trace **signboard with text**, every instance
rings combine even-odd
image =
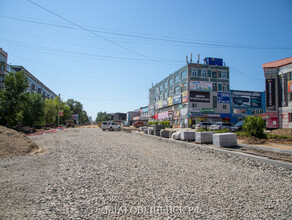
[[[182,99],[180,98],[183,96],[179,95],[177,95],[173,97],[173,104],[177,104],[181,103]]]
[[[287,75],[285,74],[281,74],[283,75],[278,75],[278,83],[279,81],[278,88],[278,93],[279,107],[284,107],[288,106],[288,96],[287,89],[288,91],[287,86]]]
[[[208,92],[191,91],[190,91],[190,102],[199,102],[210,103],[210,93]]]
[[[218,92],[217,95],[217,101],[218,103],[222,103],[226,104],[230,103],[230,93],[228,92]]]
[[[206,81],[190,81],[190,90],[205,91],[212,91],[212,82]]]
[[[275,79],[266,79],[266,104],[267,110],[274,110],[276,109],[275,92]]]

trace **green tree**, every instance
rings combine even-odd
[[[70,106],[71,111],[75,114],[78,114],[79,116],[79,120],[81,123],[85,123],[89,121],[87,113],[84,109],[83,111],[83,106],[79,101],[72,99],[68,99],[66,103],[69,107]]]
[[[98,112],[96,119],[96,121],[97,123],[102,121],[106,121],[110,120],[110,118],[107,114],[106,112]]]
[[[56,116],[58,111],[57,110],[55,105],[54,100],[50,99],[46,99],[45,102],[45,121],[46,125],[54,125],[56,121]]]
[[[12,127],[18,124],[22,124],[23,117],[23,113],[27,99],[27,93],[26,91],[29,85],[28,86],[27,78],[24,71],[14,73],[9,73],[9,75],[5,77],[4,85],[5,89],[0,91],[0,123],[5,126]]]
[[[23,125],[28,126],[43,126],[45,122],[45,101],[42,97],[41,94],[33,93],[28,93],[27,96],[27,100],[25,104],[25,107],[23,111]]]
[[[265,126],[265,122],[261,117],[257,116],[249,116],[244,119],[245,123],[243,125],[243,130],[247,136],[253,136],[259,138],[263,138],[265,137],[264,130]]]

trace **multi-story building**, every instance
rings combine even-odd
[[[253,115],[257,115],[265,113],[266,110],[265,105],[265,92],[247,91],[231,90],[231,103],[230,101],[231,107],[231,122],[237,122],[243,120],[246,116]]]
[[[118,113],[108,113],[108,116],[112,117],[111,118],[111,120],[118,121],[125,121],[126,119],[126,113],[122,113],[116,112]]]
[[[9,74],[10,70],[10,66],[7,63],[8,56],[7,52],[5,52],[1,47],[0,50],[0,63],[1,67],[0,72],[0,89],[3,89],[4,87],[4,81],[5,77]]]
[[[170,120],[174,127],[190,127],[195,124],[202,121],[212,122],[221,121],[230,121],[230,103],[229,80],[229,67],[223,65],[223,60],[221,59],[208,57],[204,59],[204,64],[196,63],[188,63],[149,89],[149,114],[152,120]]]
[[[138,109],[136,110],[127,112],[126,117],[126,124],[128,125],[132,125],[134,121],[134,118],[140,116],[140,109]]]
[[[27,70],[22,66],[11,65],[11,72],[15,73],[19,71],[23,70],[27,77],[28,83],[29,83],[29,87],[27,90],[28,92],[33,93],[38,93],[42,95],[44,99],[50,98],[52,99],[56,97],[56,94],[47,87],[40,81]]]
[[[278,128],[292,128],[292,57],[283,59],[263,64],[262,65],[264,70],[266,87],[266,112],[267,110],[266,119],[266,127],[271,129]]]

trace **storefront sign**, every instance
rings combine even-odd
[[[208,92],[204,92],[190,91],[190,101],[193,102],[199,102],[210,103],[210,93]]]
[[[133,117],[133,120],[140,120],[140,116],[135,116],[137,117]]]
[[[181,103],[182,99],[180,98],[183,96],[179,95],[177,95],[173,97],[173,104],[177,104]]]
[[[197,108],[193,108],[192,107],[191,112],[198,113],[202,112],[201,111],[201,109]]]
[[[167,98],[168,103],[168,107],[169,106],[173,105],[173,97],[172,96]]]
[[[205,91],[212,91],[212,82],[206,81],[190,81],[190,90]]]
[[[182,103],[188,102],[188,91],[186,91],[182,93]]]
[[[161,99],[159,102],[158,100],[158,109],[163,108],[163,103]]]
[[[288,95],[287,90],[288,92],[287,85],[287,75],[285,74],[281,74],[283,75],[279,75],[278,78],[279,85],[278,86],[278,93],[279,107],[284,107],[288,106]]]
[[[166,111],[164,112],[158,113],[158,119],[161,120],[169,118],[168,117],[168,111]]]
[[[276,109],[275,94],[275,79],[266,79],[266,104],[267,110],[274,110]]]
[[[202,108],[202,112],[205,113],[213,113],[216,111],[212,108]]]
[[[230,103],[230,93],[228,92],[217,92],[217,102],[220,103],[226,104]]]

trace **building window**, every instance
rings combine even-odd
[[[195,76],[193,77],[197,76],[197,69],[195,68],[191,68],[191,76]]]
[[[181,78],[183,79],[187,78],[187,70],[184,70],[181,74]]]
[[[227,90],[225,91],[229,91],[229,84],[227,84]]]
[[[175,87],[174,91],[175,95],[178,95],[180,92],[180,86],[176,86],[178,87]]]
[[[197,104],[196,103],[192,103],[192,107],[195,108],[197,107]]]
[[[212,78],[217,78],[217,72],[216,71],[212,71]]]
[[[212,89],[213,91],[217,91],[217,83],[212,83]]]
[[[173,84],[173,78],[169,79],[169,86],[172,86]]]
[[[222,78],[223,79],[227,79],[227,72],[226,71],[222,71],[221,79]]]
[[[165,90],[168,86],[168,84],[167,80],[164,84],[164,88]]]
[[[162,91],[163,89],[163,85],[162,83],[159,87],[159,90]]]
[[[223,105],[223,109],[227,109],[227,106],[225,105]]]
[[[163,94],[160,95],[160,100],[163,100]]]
[[[208,70],[208,77],[211,77],[211,70]]]
[[[218,91],[222,91],[222,84],[220,83],[218,83]]]
[[[227,85],[226,84],[222,84],[222,91],[227,91]]]
[[[217,108],[217,96],[213,96],[213,108]]]
[[[172,96],[173,96],[173,90],[169,90],[169,97]]]
[[[182,87],[182,92],[188,91],[187,90],[187,83],[184,83]]]
[[[156,93],[160,92],[159,91],[159,88],[158,87],[155,89]]]
[[[175,76],[175,83],[179,82],[181,80],[180,75],[181,74],[179,74]]]
[[[206,69],[202,69],[202,77],[207,77],[207,70]]]
[[[164,94],[164,98],[165,100],[168,96],[168,92],[165,92]]]
[[[218,71],[218,78],[221,78],[221,71]]]
[[[198,69],[198,75],[197,73],[198,77],[201,77],[201,69]]]

